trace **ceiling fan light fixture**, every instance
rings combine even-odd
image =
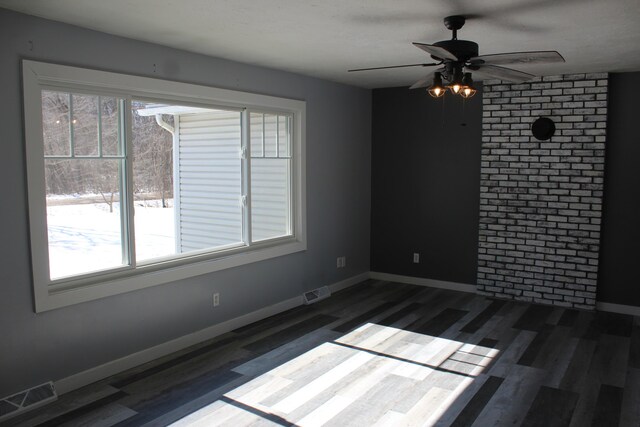
[[[478,91],[472,87],[468,86],[466,87],[464,87],[460,93],[461,96],[466,99],[473,97],[476,93]]]
[[[433,83],[431,87],[429,87],[428,92],[431,97],[438,98],[444,96],[446,89],[443,85],[441,73],[437,72],[434,75]]]
[[[451,82],[447,87],[450,89],[453,94],[460,94],[460,93],[464,86],[461,67],[459,64],[455,64],[451,73],[453,77],[449,77]]]
[[[464,98],[467,99],[472,97],[476,94],[477,90],[473,87],[473,82],[471,73],[465,73],[462,82],[463,86],[459,94]]]

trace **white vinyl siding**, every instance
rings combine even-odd
[[[176,117],[178,137],[178,168],[175,175],[176,189],[176,226],[177,234],[176,244],[178,253],[209,248],[213,248],[242,242],[242,209],[241,200],[242,192],[241,151],[241,114],[232,110],[209,113],[183,114]]]
[[[288,234],[289,202],[289,159],[270,158],[266,159],[251,159],[252,202],[252,235],[253,241],[257,241],[282,236]]]

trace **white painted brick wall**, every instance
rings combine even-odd
[[[603,188],[606,132],[608,75],[604,73],[546,76],[521,84],[507,84],[497,81],[484,81],[479,248],[477,284],[479,293],[497,297],[569,307],[595,309]],[[533,137],[530,128],[532,123],[541,116],[551,118],[556,123],[556,133],[549,141],[539,141]]]

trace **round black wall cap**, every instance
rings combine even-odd
[[[531,129],[534,137],[539,140],[547,140],[551,138],[554,134],[556,129],[553,120],[545,117],[541,117],[533,122]]]

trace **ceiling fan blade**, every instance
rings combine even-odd
[[[530,51],[528,52],[517,52],[494,54],[484,55],[471,58],[469,62],[474,65],[480,65],[484,64],[493,65],[520,64],[551,63],[566,62],[559,52],[555,51]]]
[[[410,87],[409,89],[415,89],[422,88],[430,86],[433,82],[433,77],[436,72],[440,72],[444,70],[444,68],[440,68],[431,71],[426,75],[411,86]]]
[[[493,65],[477,65],[469,68],[473,73],[474,77],[477,74],[481,76],[514,82],[524,82],[534,78],[537,76],[517,70]]]
[[[455,61],[458,61],[458,58],[454,54],[443,48],[438,46],[426,44],[421,43],[413,42],[413,45],[424,51],[428,53],[434,57],[440,59],[447,59]]]
[[[369,68],[351,69],[347,71],[349,72],[366,71],[372,70],[387,69],[399,68],[410,67],[415,67],[419,66],[423,67],[436,66],[441,64],[439,63],[422,63],[418,64],[410,64],[402,65],[390,66],[386,66]]]

